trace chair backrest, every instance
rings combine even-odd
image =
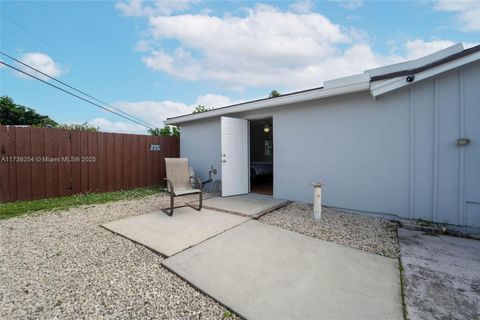
[[[187,158],[165,158],[166,170],[166,177],[170,180],[173,185],[174,190],[192,189],[190,178],[190,171]]]

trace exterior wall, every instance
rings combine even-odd
[[[276,197],[311,203],[313,199],[313,189],[310,183],[321,182],[325,184],[322,196],[325,205],[342,208],[404,216],[408,216],[409,179],[409,133],[408,129],[409,121],[408,107],[398,107],[402,105],[408,106],[409,97],[407,92],[399,92],[375,102],[368,93],[360,93],[321,101],[321,106],[314,102],[306,103],[293,108],[284,108],[274,115],[274,193]]]
[[[376,101],[366,92],[325,99],[277,108],[230,115],[247,119],[271,116],[273,120],[274,146],[274,197],[311,203],[313,191],[310,183],[319,181],[325,184],[322,194],[324,205],[359,211],[396,215],[405,218],[420,218],[458,225],[480,226],[480,149],[479,145],[480,137],[480,63],[466,65],[464,70],[449,72],[438,78],[424,81],[379,97]],[[182,126],[181,145],[181,154],[190,158],[197,172],[211,164],[220,169],[220,119],[216,118],[207,121],[187,123]],[[465,135],[473,141],[470,145],[463,147],[456,146],[456,139]]]
[[[203,181],[208,180],[208,171],[211,164],[217,169],[217,174],[212,176],[212,180],[221,180],[221,141],[220,118],[214,118],[189,123],[181,126],[180,156],[189,158],[189,165],[193,167],[196,174]]]
[[[470,145],[460,150],[460,171],[465,173],[464,178],[460,180],[460,200],[461,204],[460,211],[460,220],[464,216],[466,225],[476,226],[480,226],[480,89],[480,62],[475,67],[469,68],[464,71],[460,80],[460,85],[463,94],[460,102],[461,106],[460,119],[460,135],[471,139]]]

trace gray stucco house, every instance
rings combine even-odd
[[[203,179],[207,178],[210,165],[218,170],[212,179],[221,181],[222,196],[254,192],[269,194],[274,197],[309,203],[313,201],[311,183],[319,181],[325,184],[322,195],[324,205],[359,212],[384,214],[413,219],[424,219],[461,226],[480,227],[480,46],[465,49],[458,44],[420,59],[373,69],[360,74],[325,82],[323,87],[287,94],[274,98],[257,100],[229,106],[198,114],[190,114],[167,119],[166,124],[181,126],[181,157],[188,157],[196,173]]]

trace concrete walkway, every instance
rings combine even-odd
[[[160,211],[138,216],[128,218],[105,224],[103,227],[149,248],[165,256],[170,256],[188,248],[207,239],[227,230],[248,220],[249,218],[203,209],[200,212],[189,207],[175,209],[173,217],[171,217]]]
[[[427,235],[422,232],[399,229],[399,237],[402,263],[404,267],[406,304],[409,319],[480,319],[480,241],[449,236]]]
[[[282,206],[286,205],[289,201],[273,198],[274,197],[255,194],[246,194],[244,195],[225,197],[215,197],[205,200],[203,204],[205,208],[252,217],[253,218],[257,218]]]
[[[399,319],[403,318],[400,293],[400,284],[398,262],[392,259],[317,239],[251,220],[240,225],[163,261],[165,266],[201,290],[247,319]]]

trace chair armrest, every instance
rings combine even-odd
[[[174,193],[174,189],[173,184],[170,179],[166,178],[163,179],[167,181],[167,188],[170,193]]]
[[[190,176],[190,179],[195,179],[199,187],[199,189],[202,189],[202,184],[199,178],[195,176]]]

